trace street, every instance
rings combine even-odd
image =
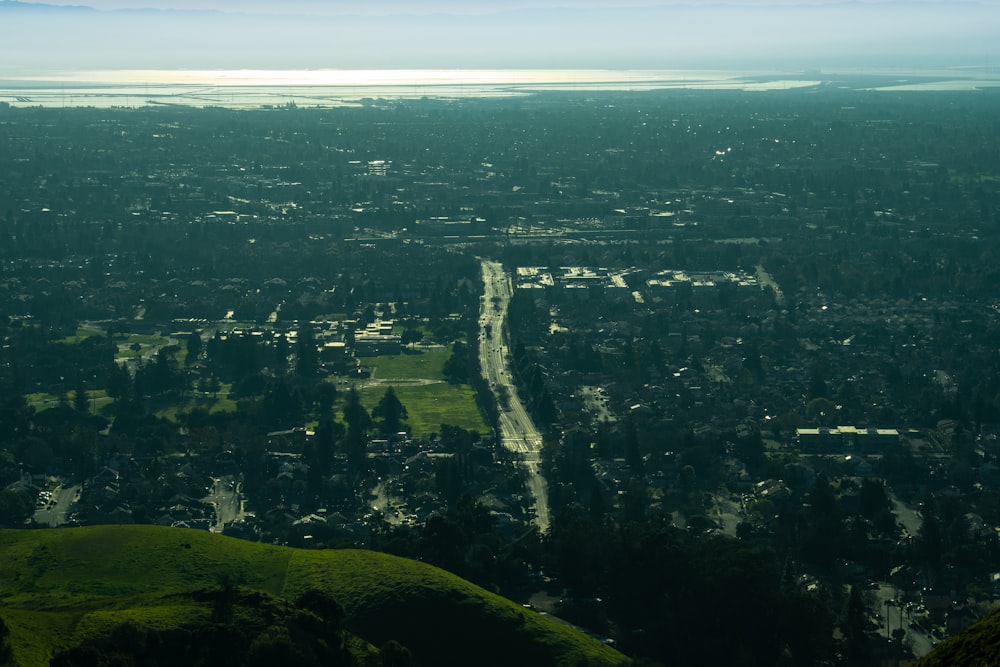
[[[216,516],[211,531],[219,533],[223,531],[225,524],[240,519],[244,516],[243,500],[237,483],[233,476],[229,475],[214,479],[210,495],[203,500],[215,506]]]
[[[499,437],[503,446],[520,457],[528,473],[527,487],[533,499],[535,517],[534,522],[541,532],[546,532],[551,521],[547,499],[547,484],[539,469],[539,457],[542,445],[542,437],[520,399],[509,370],[509,351],[504,337],[506,313],[511,293],[511,285],[500,263],[483,260],[482,265],[484,288],[480,319],[479,352],[483,376],[488,382],[497,400],[499,412]]]
[[[81,488],[79,485],[65,486],[60,485],[51,492],[51,497],[45,505],[37,508],[33,518],[38,525],[53,527],[66,524],[68,511],[78,497]]]

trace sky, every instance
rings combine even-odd
[[[87,69],[469,69],[494,68],[601,69],[755,69],[790,71],[880,68],[1000,67],[1000,0],[969,2],[946,0],[721,0],[711,3],[675,0],[173,0],[50,0],[46,2],[0,0],[0,77],[36,72]]]

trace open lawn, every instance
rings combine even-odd
[[[25,399],[36,411],[40,411],[50,408],[55,407],[59,405],[60,398],[58,394],[41,392],[26,394]],[[100,414],[108,406],[112,403],[112,399],[108,397],[106,391],[102,389],[86,389],[85,393],[88,399],[90,406],[90,412]],[[68,404],[72,405],[75,397],[75,390],[67,393],[65,397]]]
[[[234,412],[238,409],[236,402],[228,396],[231,390],[231,384],[223,384],[215,399],[210,395],[197,392],[187,397],[181,402],[173,399],[168,402],[163,400],[161,405],[157,404],[157,399],[151,399],[150,406],[158,416],[176,420],[178,412],[188,412],[196,408],[206,409],[209,413],[224,412]]]
[[[365,364],[371,371],[371,378],[354,382],[360,394],[363,404],[369,411],[376,406],[389,386],[393,386],[399,399],[407,409],[409,416],[407,423],[414,435],[423,436],[438,432],[444,423],[485,434],[490,430],[477,404],[471,386],[466,384],[455,385],[445,381],[442,370],[451,353],[451,347],[438,346],[406,351],[400,354],[365,358]],[[200,407],[212,413],[237,410],[236,402],[228,397],[231,385],[223,385],[216,397],[194,392],[181,399],[150,397],[147,407],[161,418],[176,419],[179,414]],[[147,357],[153,351],[171,342],[165,337],[122,333],[115,336],[121,358],[132,359],[135,354],[129,347],[137,342],[142,348],[140,354]],[[111,401],[104,390],[88,390],[87,394],[93,410],[110,417]],[[59,398],[56,394],[36,393],[25,397],[38,411],[58,405]],[[186,349],[182,344],[176,357],[183,366]]]
[[[486,434],[490,431],[477,405],[473,391],[469,385],[452,385],[445,382],[437,382],[432,384],[412,385],[392,385],[398,398],[407,410],[409,418],[406,422],[414,435],[423,436],[440,432],[440,425],[445,423]],[[382,397],[390,384],[377,384],[358,387],[363,406],[370,411]]]
[[[94,336],[106,336],[105,330],[99,326],[95,324],[84,322],[79,325],[75,333],[64,338],[58,342],[69,344],[75,344],[87,338]]]
[[[451,347],[431,347],[412,352],[408,351],[400,354],[366,358],[365,363],[371,370],[371,378],[356,383],[363,405],[370,411],[380,400],[389,386],[393,386],[399,400],[406,407],[409,417],[407,423],[414,435],[423,436],[439,432],[441,424],[445,423],[482,433],[488,433],[489,429],[475,400],[475,394],[468,384],[455,385],[445,382],[442,370],[451,353]]]
[[[362,361],[371,369],[372,379],[444,380],[442,370],[444,365],[451,353],[451,348],[435,347],[410,351],[406,351],[400,354],[366,358]]]

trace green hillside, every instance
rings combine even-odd
[[[351,643],[354,656],[374,655],[374,648],[394,639],[411,650],[418,665],[489,665],[626,664],[628,659],[596,640],[429,565],[376,552],[356,550],[314,551],[247,542],[199,531],[149,526],[99,526],[65,530],[0,530],[0,616],[11,632],[8,640],[18,664],[27,667],[46,665],[55,653],[104,637],[126,622],[157,631],[204,627],[218,612],[219,589],[228,583],[236,589],[234,613],[241,624],[265,623],[295,613],[290,602],[315,588],[333,596],[345,610],[344,627],[355,636]]]
[[[1000,664],[1000,610],[996,610],[955,636],[942,642],[932,652],[916,662],[914,667],[986,667]]]

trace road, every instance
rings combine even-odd
[[[876,617],[879,626],[878,633],[887,639],[892,636],[892,632],[900,628],[905,631],[904,643],[910,646],[914,656],[919,658],[930,652],[937,642],[917,625],[910,626],[910,621],[913,616],[911,607],[899,599],[898,591],[889,584],[883,583],[873,591]]]
[[[539,458],[542,445],[542,437],[519,397],[510,372],[509,351],[504,333],[507,309],[512,290],[510,282],[500,263],[485,260],[481,263],[484,289],[480,318],[479,355],[483,374],[496,398],[499,410],[499,437],[502,445],[520,458],[528,473],[527,488],[533,499],[535,524],[543,534],[550,525],[550,514],[547,499],[547,484],[539,468]]]
[[[380,481],[373,490],[374,498],[371,503],[372,510],[377,513],[381,513],[385,521],[393,527],[413,522],[399,509],[403,506],[394,501],[384,481]]]
[[[78,484],[70,486],[60,486],[53,490],[51,497],[45,506],[37,508],[34,515],[34,521],[40,525],[53,527],[63,525],[67,522],[67,514],[74,502],[78,499],[81,488]]]
[[[238,482],[231,474],[213,479],[213,486],[209,495],[204,500],[214,505],[216,512],[216,521],[210,530],[221,534],[226,523],[244,518],[244,505]]]
[[[888,498],[892,504],[892,510],[896,515],[898,523],[902,525],[909,537],[915,537],[918,535],[923,522],[921,515],[911,507],[899,499],[888,487],[886,491]]]
[[[771,289],[774,295],[776,305],[781,306],[785,306],[785,297],[780,287],[770,274],[766,271],[762,265],[755,266],[758,283],[763,288],[767,288]]]

